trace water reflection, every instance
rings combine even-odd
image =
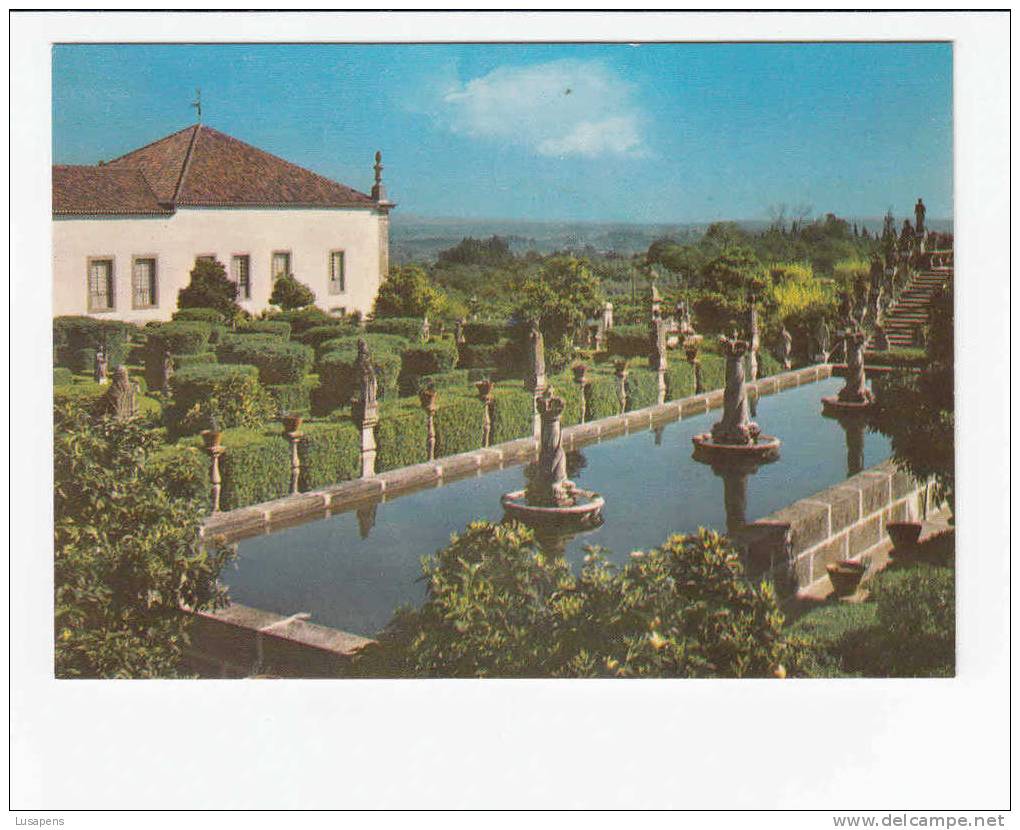
[[[845,440],[847,477],[853,476],[861,472],[865,466],[865,431],[868,419],[867,414],[857,413],[843,413],[836,415],[826,413],[825,417],[835,420],[843,430]]]
[[[376,522],[376,518],[378,502],[371,503],[356,510],[356,514],[358,523],[360,538],[367,539]]]
[[[727,533],[731,535],[747,526],[747,493],[748,479],[758,471],[760,464],[746,459],[733,458],[735,459],[716,459],[708,463],[716,476],[723,479],[724,504]]]

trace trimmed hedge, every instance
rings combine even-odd
[[[427,451],[427,417],[415,398],[414,402],[408,401],[393,402],[381,407],[379,424],[376,428],[377,453],[376,468],[380,472],[420,463],[428,460]],[[437,412],[437,437],[436,456],[440,455],[439,449],[438,428],[439,417]],[[437,411],[443,402],[437,398]]]
[[[58,386],[71,384],[73,379],[73,373],[69,368],[63,367],[53,367],[53,385]]]
[[[486,376],[486,372],[482,369],[468,369],[461,368],[441,373],[422,375],[419,380],[419,388],[426,385],[430,384],[437,389],[447,389],[459,387],[463,389],[472,389],[474,384]]]
[[[267,315],[265,319],[272,321],[281,321],[289,323],[291,328],[291,335],[296,340],[298,335],[316,326],[331,325],[339,322],[337,318],[332,316],[318,307],[310,306],[301,309],[278,312]]]
[[[371,353],[378,351],[386,351],[399,356],[403,349],[409,345],[406,339],[395,335],[381,334],[370,334],[362,332],[355,333],[324,341],[316,347],[316,354],[318,358],[333,351],[343,351],[350,348],[356,348],[359,339],[364,339]]]
[[[85,316],[62,316],[54,318],[52,326],[55,364],[76,371],[93,371],[95,351],[105,344],[110,369],[126,362],[132,344],[131,339],[137,328],[131,324],[120,321],[97,319]]]
[[[176,370],[182,369],[194,366],[215,364],[218,362],[216,353],[209,351],[196,354],[172,355],[173,364]]]
[[[254,365],[259,371],[260,382],[266,385],[298,384],[302,381],[312,366],[314,353],[310,347],[296,343],[287,342],[281,339],[272,342],[260,339],[250,342],[246,336],[241,336],[223,344],[218,351],[220,363]]]
[[[609,353],[623,357],[648,357],[650,350],[650,335],[648,327],[640,325],[619,325],[608,330],[606,338],[606,348]]]
[[[307,423],[302,426],[303,437],[299,444],[299,456],[301,464],[299,487],[302,491],[318,489],[332,484],[356,478],[360,475],[360,440],[359,429],[348,419],[332,422]]]
[[[483,433],[483,406],[477,395],[457,394],[451,391],[437,395],[436,430],[436,457],[453,455],[481,448]],[[498,440],[493,437],[493,444]]]
[[[111,385],[91,382],[72,383],[68,385],[54,386],[53,393],[54,405],[73,402],[90,407],[97,405]],[[139,387],[139,394],[137,399],[139,416],[158,415],[161,410],[160,403],[144,394],[145,387],[140,382]]]
[[[189,367],[174,373],[171,379],[172,402],[164,412],[166,426],[171,436],[192,434],[208,428],[210,415],[215,413],[221,429],[241,427],[253,430],[274,417],[276,411],[272,398],[258,382],[258,370],[252,366],[215,364]]]
[[[493,391],[494,399],[493,434],[491,441],[495,444],[531,436],[533,432],[534,401],[531,393],[525,390],[522,383],[518,382],[514,385],[496,386]],[[480,402],[476,404],[480,410]]]
[[[464,324],[463,332],[466,343],[470,345],[492,345],[508,338],[509,330],[507,322],[469,322]]]
[[[904,348],[892,350],[872,350],[865,353],[865,366],[911,367],[916,368],[922,368],[928,365],[929,361],[925,349],[921,348]]]
[[[340,322],[336,322],[328,324],[313,326],[294,336],[294,340],[313,347],[318,353],[320,344],[330,340],[355,336],[361,331],[357,327]]]
[[[451,340],[445,339],[417,345],[410,345],[401,351],[401,368],[399,382],[401,393],[406,395],[413,394],[417,391],[421,377],[449,371],[455,367],[458,357],[457,345]]]
[[[144,377],[149,388],[158,389],[162,383],[163,357],[162,351],[154,349],[149,349],[145,351],[144,364]],[[171,354],[171,359],[173,363],[174,371],[198,365],[207,365],[217,363],[217,355],[209,350],[195,354]]]
[[[212,324],[194,321],[173,321],[148,329],[147,350],[160,356],[167,351],[173,354],[195,354],[207,351],[212,331]]]
[[[222,314],[218,310],[211,308],[186,308],[175,311],[172,316],[173,321],[192,321],[203,322],[218,325],[224,324],[224,319]]]
[[[307,414],[311,411],[311,399],[313,390],[318,387],[318,378],[313,376],[306,376],[300,382],[288,384],[280,384],[266,385],[265,388],[274,401],[277,411]]]
[[[238,324],[235,328],[235,333],[244,335],[253,334],[268,334],[276,336],[286,340],[290,339],[292,330],[289,321],[275,320],[253,320]]]
[[[290,493],[290,443],[278,430],[274,432],[249,429],[233,429],[224,431],[221,441],[226,450],[220,460],[222,483],[220,506],[222,510],[229,510],[285,496]]]
[[[395,335],[405,338],[409,341],[421,341],[421,336],[422,319],[405,317],[392,317],[388,318],[379,318],[366,323],[366,331],[370,333]]]
[[[321,357],[317,365],[320,383],[313,400],[315,411],[325,413],[342,406],[348,405],[358,389],[358,381],[355,375],[354,366],[357,356],[357,347],[353,345],[326,354]],[[379,400],[396,396],[398,389],[398,379],[400,368],[400,359],[397,355],[385,350],[377,349],[370,352],[377,379]]]
[[[496,367],[509,369],[512,364],[512,348],[509,340],[502,340],[491,344],[464,344],[459,347],[459,356],[458,365],[462,368],[487,368]]]

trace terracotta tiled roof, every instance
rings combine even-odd
[[[171,210],[160,203],[141,171],[137,169],[113,169],[106,167],[55,165],[53,171],[52,210],[56,214],[167,214]]]
[[[145,182],[151,198],[162,204],[164,212],[178,206],[369,207],[375,204],[370,196],[293,164],[206,126],[194,125],[129,153],[97,168],[69,168],[94,172],[96,194],[110,190],[113,185],[100,185],[100,180],[132,176]],[[54,212],[95,213],[106,212],[137,213],[137,210],[110,210],[106,200],[95,199],[96,210],[88,210],[90,191],[78,187],[72,194],[58,193],[58,176],[54,167]],[[75,210],[58,210],[58,204],[76,204]]]

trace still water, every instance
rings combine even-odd
[[[399,605],[420,603],[424,596],[419,559],[446,545],[450,535],[475,519],[501,520],[500,495],[525,486],[523,467],[518,466],[463,480],[241,542],[237,561],[222,575],[234,602],[286,615],[309,611],[313,622],[368,636],[378,633]],[[614,561],[623,562],[631,551],[656,546],[672,533],[695,531],[700,525],[725,530],[728,523],[723,479],[708,466],[693,460],[691,437],[708,429],[721,415],[720,409],[659,428],[604,441],[569,455],[569,476],[580,486],[597,491],[606,498],[603,525],[566,541],[565,556],[576,568],[589,544],[607,547]],[[840,481],[889,457],[888,438],[859,428],[856,436],[835,420],[822,417],[820,397],[836,393],[843,379],[832,378],[759,399],[755,419],[766,433],[777,435],[783,442],[779,459],[746,477],[746,520],[752,521]]]

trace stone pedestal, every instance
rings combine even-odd
[[[493,414],[494,394],[493,396],[494,383],[490,380],[486,379],[476,383],[476,387],[479,399],[483,405],[483,415],[482,446],[487,447],[491,446],[492,438]]]
[[[293,431],[284,433],[290,444],[291,452],[291,469],[290,492],[293,496],[299,492],[299,484],[301,464],[300,465],[299,446],[303,433],[299,431]]]
[[[220,504],[222,484],[219,461],[224,452],[224,447],[219,445],[217,441],[214,445],[205,447],[205,451],[210,457],[211,462],[209,478],[211,486],[211,512],[216,513],[220,511]]]
[[[426,445],[427,457],[430,461],[435,459],[436,434],[435,429],[436,397],[436,391],[432,388],[424,388],[419,393],[419,397],[422,408],[426,415]]]
[[[627,388],[627,381],[628,373],[625,361],[617,361],[615,365],[615,373],[617,388],[617,396],[619,403],[621,414],[627,410],[628,399]]]

